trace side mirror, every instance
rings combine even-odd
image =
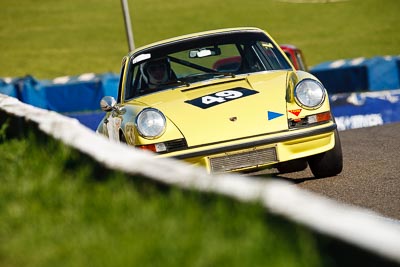
[[[120,107],[122,106],[117,105],[115,98],[111,96],[106,96],[101,99],[100,104],[101,109],[106,112],[112,111],[115,112],[113,116],[116,114],[118,115],[122,115],[126,113],[126,111],[125,107]]]
[[[116,100],[111,96],[106,96],[101,99],[100,104],[101,109],[106,112],[113,110],[116,104]]]

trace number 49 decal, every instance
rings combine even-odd
[[[185,102],[201,108],[206,109],[223,103],[244,97],[259,93],[256,91],[245,88],[237,87],[229,90],[220,91],[213,94],[207,95],[194,99],[186,101]]]

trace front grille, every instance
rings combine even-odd
[[[275,146],[271,148],[259,149],[236,154],[225,155],[220,157],[210,158],[211,173],[218,173],[232,171],[244,168],[253,167],[277,162],[277,158]]]
[[[165,142],[166,148],[167,146],[167,151],[170,152],[178,151],[180,150],[187,149],[187,144],[185,139],[176,139],[178,140],[174,140]]]

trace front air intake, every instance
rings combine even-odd
[[[277,162],[277,156],[275,147],[270,148],[260,149],[234,154],[227,154],[223,156],[211,158],[210,159],[211,173],[219,173],[233,171],[253,167],[258,167],[262,165],[272,164]]]

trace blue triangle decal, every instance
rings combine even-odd
[[[270,111],[268,111],[268,120],[271,120],[277,118],[281,116],[283,116],[283,114]]]

